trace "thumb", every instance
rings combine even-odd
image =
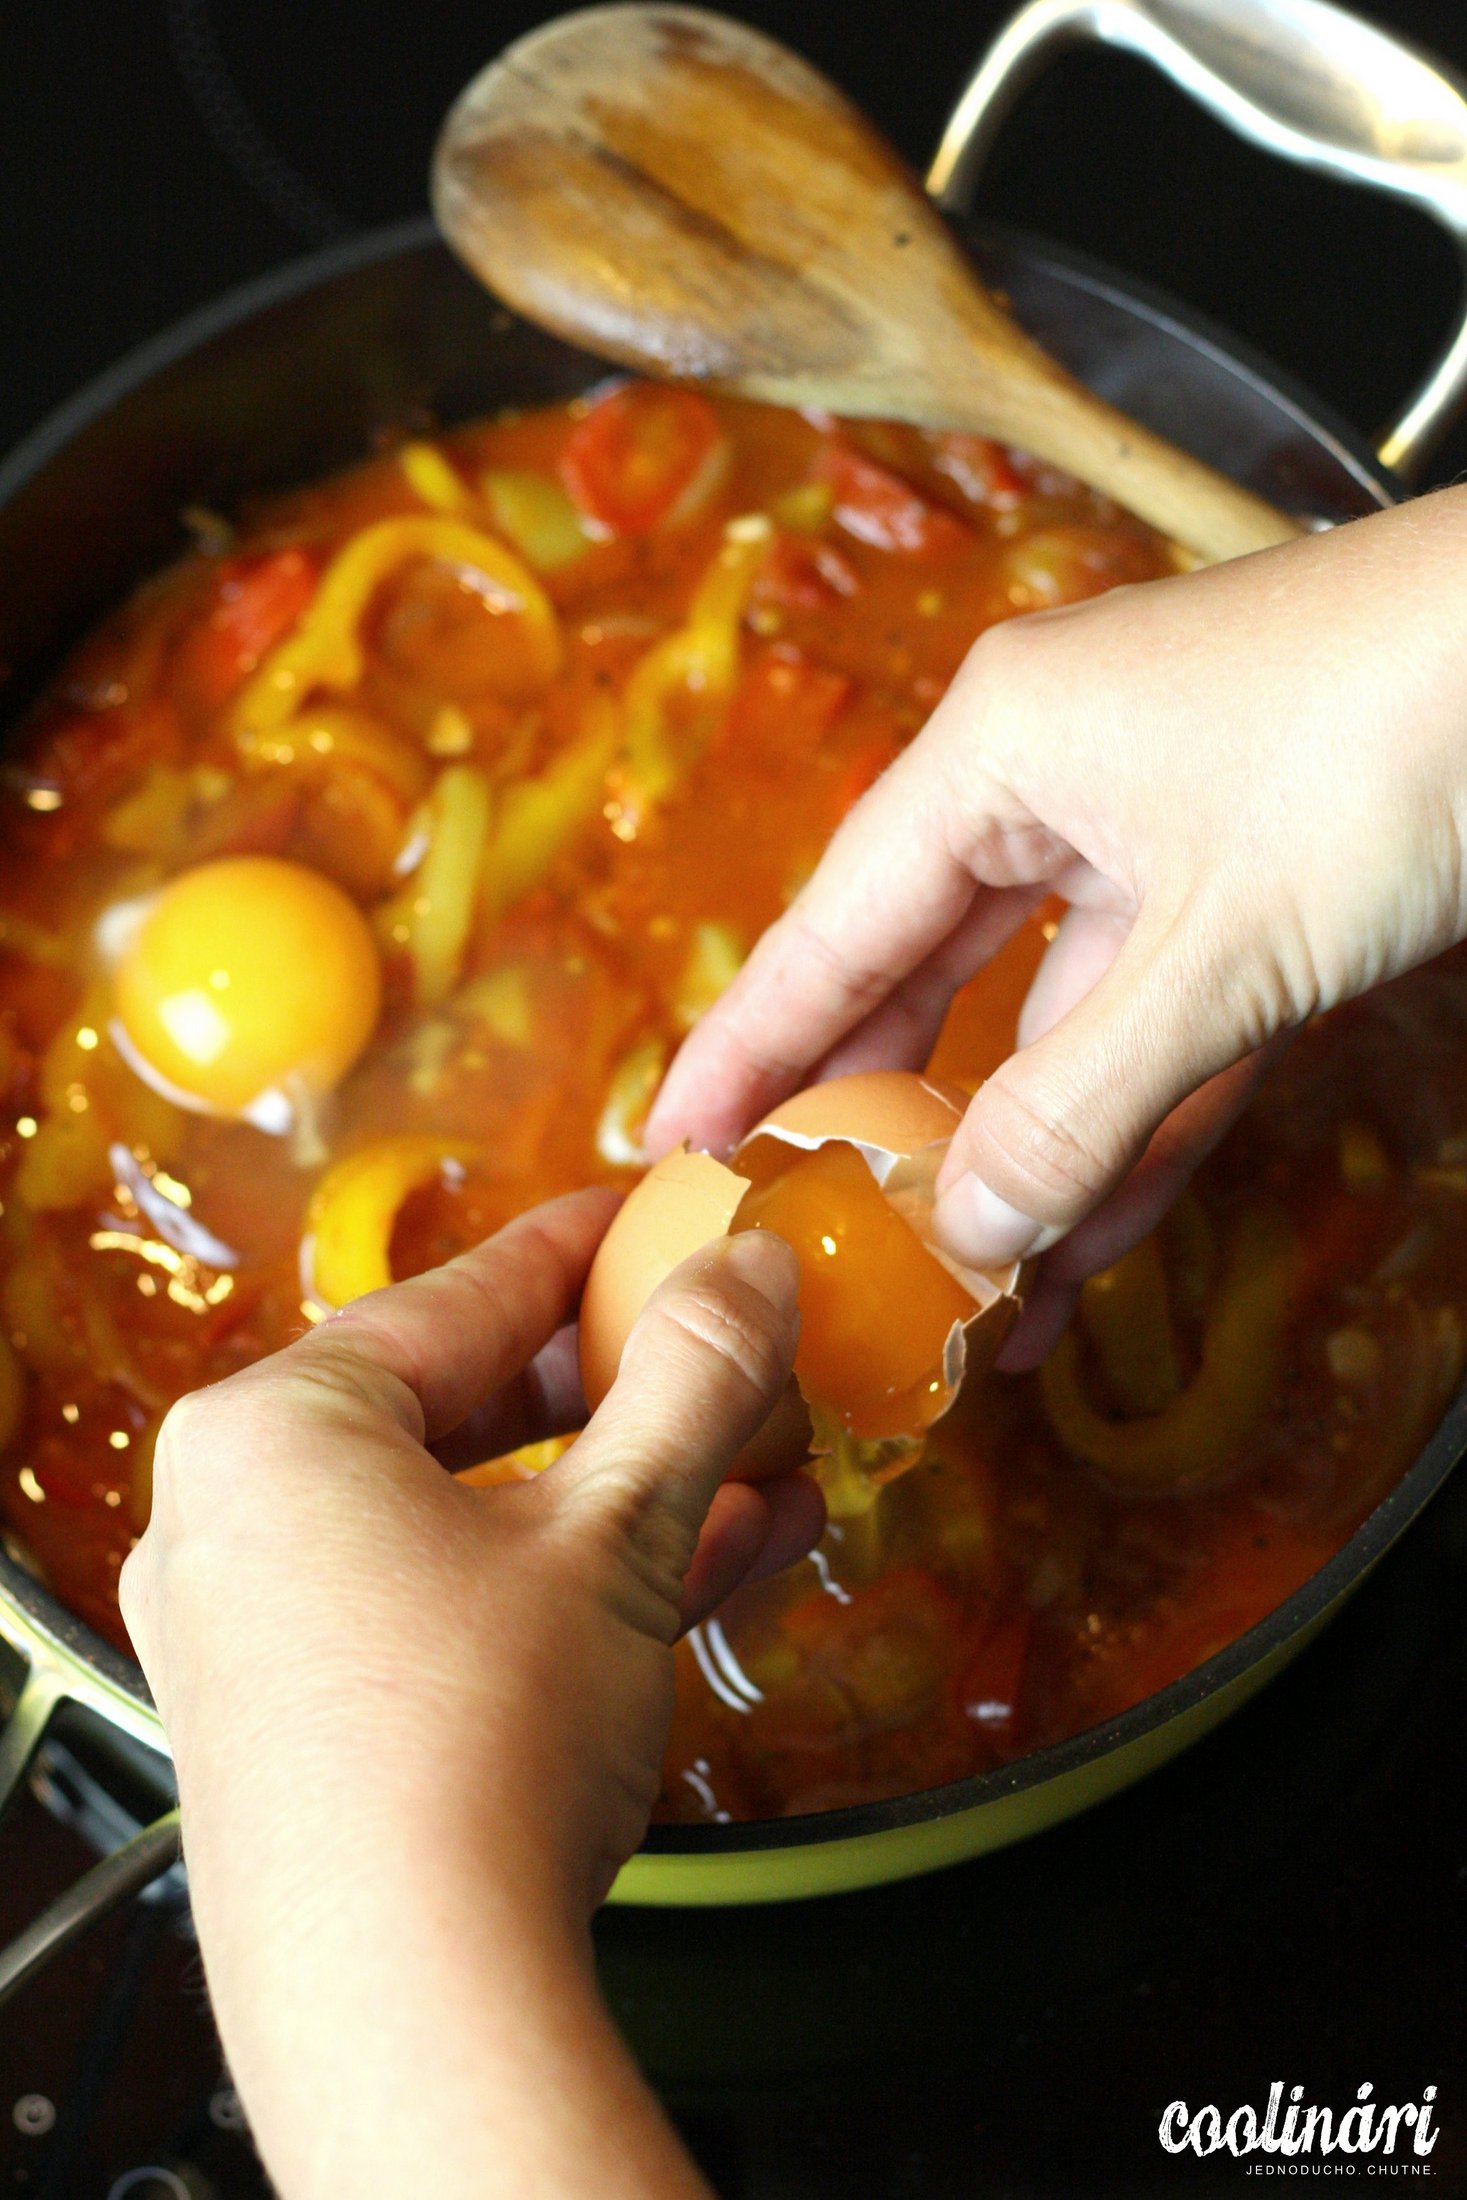
[[[1044,1036],[1010,1056],[977,1092],[955,1136],[938,1177],[934,1227],[945,1247],[971,1266],[991,1266],[1045,1251],[1083,1220],[1127,1174],[1171,1109],[1215,1074],[1257,1047],[1272,1031],[1258,1028],[1257,1004],[1246,1012],[1241,988],[1229,986],[1173,933],[1145,941],[1136,928],[1105,975]]]
[[[823,1506],[809,1478],[793,1474],[759,1487],[723,1482],[732,1463],[780,1401],[790,1377],[798,1328],[798,1266],[791,1248],[772,1233],[751,1230],[716,1242],[688,1258],[653,1294],[626,1340],[616,1381],[574,1448],[551,1473],[559,1478],[562,1499],[583,1524],[607,1532],[637,1591],[632,1615],[647,1631],[669,1636],[721,1599],[750,1571],[768,1572],[804,1553],[823,1526]]]

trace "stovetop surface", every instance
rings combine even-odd
[[[1414,2101],[1439,2087],[1432,2191],[1467,2192],[1467,1824],[1460,1765],[1467,1695],[1467,1488],[1460,1476],[1299,1663],[1217,1735],[1125,1796],[1018,1849],[897,1889],[765,1912],[604,1915],[597,1940],[611,2006],[720,2192],[732,2200],[947,2200],[1233,2192],[1246,2165],[1165,2154],[1156,2127],[1169,2102],[1262,2105],[1274,2080],[1342,2111],[1366,2082],[1380,2101]],[[550,8],[400,0],[138,0],[127,9],[51,0],[0,16],[0,133],[8,151],[0,228],[0,445],[124,349],[227,286],[328,238],[418,210],[434,123],[471,69]],[[1094,252],[1204,307],[1362,424],[1384,416],[1425,363],[1456,296],[1451,252],[1417,217],[1245,153],[1133,61],[1081,54],[1047,78],[1011,122],[985,181],[985,211]],[[114,1918],[0,2016],[0,2190],[43,2200],[229,2200],[265,2192],[213,2035],[197,1952],[177,1904],[161,1899]],[[920,162],[975,55],[1009,10],[1000,0],[907,0],[897,41],[883,0],[771,0],[737,10],[809,50]],[[90,1859],[82,1839],[28,1797],[0,1827],[0,1935],[6,1938]],[[1378,0],[1371,13],[1467,68],[1467,22],[1458,0]],[[1441,456],[1442,479],[1467,466],[1467,431]],[[424,2131],[424,2193],[431,2191],[432,2132]]]

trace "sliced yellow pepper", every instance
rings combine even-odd
[[[642,1144],[642,1130],[667,1064],[667,1045],[655,1034],[646,1034],[631,1046],[615,1067],[596,1128],[595,1143],[599,1157],[613,1167],[646,1168],[648,1158]]]
[[[518,612],[534,645],[533,674],[547,686],[561,666],[561,639],[554,609],[526,564],[485,531],[453,516],[424,515],[391,518],[369,525],[351,537],[327,567],[316,594],[291,635],[270,652],[239,693],[231,708],[229,723],[236,738],[259,737],[284,726],[317,687],[343,693],[358,683],[364,667],[359,622],[376,591],[392,572],[413,559],[428,559],[471,571]]]
[[[380,1140],[337,1162],[321,1177],[308,1206],[302,1253],[302,1277],[307,1292],[319,1305],[336,1310],[392,1281],[389,1258],[392,1233],[399,1212],[410,1194],[433,1184],[448,1170],[466,1168],[481,1151],[473,1142],[418,1134],[405,1134]]]
[[[428,441],[414,440],[404,445],[397,455],[399,465],[411,488],[433,511],[450,516],[467,517],[476,511],[475,501],[465,484],[439,449]]]
[[[422,798],[430,770],[421,752],[380,720],[364,712],[341,705],[317,705],[304,710],[277,727],[243,732],[236,741],[241,757],[253,767],[275,767],[324,776],[342,765],[370,772],[392,789],[407,806]]]
[[[692,760],[684,744],[673,744],[667,721],[668,704],[675,694],[717,710],[731,696],[740,668],[740,628],[752,584],[769,550],[773,530],[766,515],[751,513],[728,523],[720,549],[700,580],[683,625],[654,646],[633,670],[625,688],[626,738],[626,807],[633,818],[669,792]]]
[[[427,850],[402,891],[378,911],[378,924],[393,944],[406,947],[413,964],[416,998],[427,1005],[443,1000],[459,975],[479,890],[491,815],[491,796],[487,775],[472,765],[448,765],[439,775],[426,809]]]
[[[597,695],[589,708],[585,727],[574,742],[540,773],[514,782],[497,794],[484,860],[480,900],[481,924],[488,930],[544,876],[573,833],[602,811],[607,773],[615,759],[621,739],[621,719],[610,698]]]
[[[1233,1466],[1267,1408],[1282,1373],[1288,1319],[1298,1273],[1298,1241],[1286,1217],[1274,1207],[1249,1208],[1235,1224],[1217,1292],[1204,1329],[1199,1370],[1194,1380],[1158,1413],[1115,1420],[1098,1411],[1087,1395],[1079,1343],[1073,1332],[1064,1334],[1040,1370],[1041,1392],[1050,1421],[1065,1447],[1113,1482],[1133,1491],[1163,1493],[1192,1487]]]
[[[672,1006],[674,1017],[680,1029],[688,1030],[711,1009],[736,976],[745,958],[741,943],[730,925],[706,920],[695,927],[689,954]]]
[[[107,845],[133,855],[167,859],[178,850],[197,788],[193,774],[162,763],[150,767],[139,785],[107,811],[101,825],[101,838]]]
[[[562,484],[550,475],[533,469],[493,468],[480,477],[481,504],[436,445],[414,440],[400,450],[397,461],[414,492],[435,512],[455,518],[481,517],[486,510],[495,527],[536,571],[552,571],[583,553],[595,535]]]
[[[483,474],[482,491],[493,523],[537,571],[554,571],[583,554],[593,539],[583,514],[560,483],[549,475],[525,469],[494,469]]]
[[[72,1015],[53,1034],[40,1060],[37,1084],[41,1111],[38,1128],[22,1149],[14,1184],[19,1197],[32,1212],[64,1211],[103,1202],[115,1180],[108,1149],[116,1130],[111,1111],[100,1106],[101,1067],[114,1061],[106,1030],[111,1001],[105,986],[94,983]]]
[[[792,531],[811,534],[818,533],[830,517],[835,505],[835,491],[828,482],[810,481],[798,485],[783,493],[771,506],[771,514],[780,526]]]
[[[482,973],[459,990],[453,1004],[456,1015],[468,1018],[500,1044],[522,1050],[531,1047],[535,1027],[534,1002],[529,972],[524,964],[509,963]]]
[[[574,1439],[569,1436],[559,1436],[528,1444],[513,1451],[457,1472],[454,1479],[467,1487],[488,1488],[531,1479],[543,1472],[569,1449]]]
[[[1150,1415],[1162,1411],[1184,1389],[1184,1378],[1160,1243],[1152,1233],[1108,1269],[1088,1280],[1081,1291],[1079,1315],[1115,1406],[1127,1415]]]

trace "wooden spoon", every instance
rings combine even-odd
[[[469,267],[516,310],[573,343],[653,376],[693,379],[750,399],[977,433],[1027,450],[1093,485],[1205,559],[1223,559],[1298,534],[1295,523],[1086,391],[1020,331],[991,296],[910,173],[854,107],[810,65],[751,27],[693,7],[636,4],[599,7],[562,17],[516,42],[468,86],[449,114],[433,157],[433,201],[444,236]]]

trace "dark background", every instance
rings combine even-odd
[[[1435,2193],[1467,2190],[1463,1967],[1467,1863],[1459,1765],[1467,1694],[1467,1487],[1460,1476],[1319,1645],[1224,1732],[1094,1817],[959,1872],[863,1898],[722,1917],[606,1916],[598,1933],[604,1978],[617,2015],[728,2200],[1066,2200],[1244,2192],[1241,2166],[1165,2158],[1153,2135],[1166,2101],[1261,2102],[1277,2077],[1340,2109],[1366,2080],[1389,2102],[1441,2085]],[[121,352],[227,287],[333,238],[421,210],[436,123],[466,76],[549,9],[461,0],[49,0],[0,12],[0,447]],[[1283,168],[1236,144],[1135,61],[1084,52],[1061,62],[1013,116],[981,188],[982,210],[1135,271],[1233,328],[1367,430],[1392,411],[1430,359],[1458,300],[1452,249],[1421,215]],[[142,1916],[109,1927],[0,2024],[0,2191],[99,2197],[129,2162],[189,2159],[192,2190],[253,2200],[263,2190],[243,2148],[217,2129],[218,2066],[190,1945]],[[918,166],[1006,4],[785,0],[736,10],[801,47],[862,102]],[[0,1932],[12,1931],[78,1860],[32,1805],[0,1840]],[[1460,0],[1376,0],[1373,17],[1467,69],[1467,9]],[[12,2126],[11,2103],[36,2090],[65,2104],[48,2153]],[[1467,433],[1457,433],[1437,471],[1467,468]]]
[[[120,352],[224,288],[332,237],[421,210],[436,122],[463,81],[508,39],[556,10],[486,0],[50,0],[0,13],[0,446]],[[1088,52],[1065,58],[1014,115],[982,186],[986,211],[1102,255],[1201,306],[1281,362],[1363,428],[1384,419],[1426,363],[1452,312],[1458,280],[1451,245],[1419,212],[1290,170],[1239,146],[1136,60]],[[966,73],[1009,8],[996,0],[771,0],[734,9],[799,46],[861,101],[915,164],[924,164]],[[1372,15],[1467,70],[1467,11],[1458,0],[1376,0]],[[1466,436],[1446,456],[1452,470],[1467,462]]]

